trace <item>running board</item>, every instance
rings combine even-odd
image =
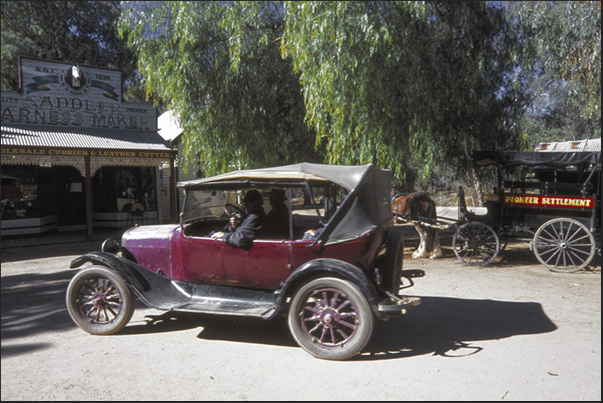
[[[144,304],[152,308],[162,310],[178,310],[220,314],[261,317],[271,314],[275,308],[275,295],[273,291],[258,290],[224,286],[190,283],[174,281],[147,271],[143,275],[149,284],[149,289],[145,291],[130,287]]]
[[[207,313],[212,313],[245,316],[254,316],[259,317],[263,316],[274,308],[274,300],[273,293],[268,293],[263,291],[247,290],[242,290],[244,295],[233,295],[231,291],[228,296],[217,296],[212,292],[213,296],[203,295],[192,295],[188,303],[187,303],[175,309]]]

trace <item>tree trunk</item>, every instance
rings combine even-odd
[[[477,174],[475,165],[473,165],[471,170],[473,182],[473,186],[474,188],[472,192],[471,191],[473,202],[474,207],[484,207],[483,200],[483,194],[482,183]]]
[[[465,144],[464,150],[468,163],[471,167],[471,175],[473,182],[473,190],[471,191],[471,195],[474,207],[483,207],[483,197],[482,184],[477,174],[475,164],[472,163],[473,139],[470,139],[470,144]]]

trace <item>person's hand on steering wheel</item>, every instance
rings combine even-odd
[[[242,217],[246,215],[244,211],[239,207],[233,204],[227,203],[224,206],[224,212],[229,215],[229,217],[233,218],[233,215],[238,214]]]
[[[228,203],[224,204],[224,212],[229,215],[230,219],[230,226],[232,230],[235,230],[240,224],[243,220],[245,214],[242,209],[235,205]],[[223,237],[223,232],[222,235]],[[213,238],[216,239],[218,238]]]

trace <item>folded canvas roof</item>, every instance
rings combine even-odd
[[[198,189],[212,187],[218,183],[237,182],[261,183],[285,181],[298,181],[302,180],[313,181],[328,181],[333,182],[342,186],[349,190],[355,189],[364,177],[371,171],[377,170],[382,171],[371,164],[356,166],[337,166],[321,164],[307,163],[300,163],[291,165],[266,168],[235,171],[211,177],[184,182],[179,182],[177,186],[187,189]]]

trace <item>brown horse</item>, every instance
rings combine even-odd
[[[406,222],[415,221],[415,227],[420,237],[420,243],[418,248],[412,255],[413,258],[432,258],[442,257],[443,253],[439,243],[438,235],[436,229],[432,227],[424,225],[425,222],[431,221],[435,222],[437,215],[435,202],[426,194],[422,193],[414,193],[407,195],[395,195],[392,200],[392,212],[397,213],[396,218],[398,222]],[[422,221],[423,224],[416,223],[416,221]]]

